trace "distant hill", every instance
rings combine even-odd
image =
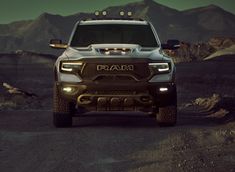
[[[122,10],[133,12],[134,17],[142,18],[151,21],[156,28],[162,41],[164,41],[170,38],[175,39],[179,39],[183,41],[194,42],[199,42],[206,41],[210,38],[216,36],[224,36],[235,37],[235,15],[232,14],[214,5],[182,11],[178,11],[174,9],[167,7],[150,0],[139,1],[141,2],[130,3],[126,5],[109,7],[105,9],[110,16],[116,16]],[[13,22],[14,23],[0,25],[0,52],[6,52],[15,51],[19,49],[44,53],[54,53],[59,52],[48,47],[48,41],[53,38],[61,38],[65,41],[67,41],[75,23],[79,20],[93,17],[93,14],[87,13],[79,13],[68,16],[55,15],[47,13],[44,13],[34,20]]]

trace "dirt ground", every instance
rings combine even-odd
[[[44,58],[36,62],[31,58],[27,66],[20,60],[16,61],[14,56],[10,64],[9,58],[0,57],[0,63],[7,63],[0,68],[0,82],[6,82],[18,87],[37,94],[38,98],[27,98],[20,96],[10,96],[0,87],[0,172],[20,172],[33,171],[37,172],[88,171],[106,172],[113,171],[126,171],[130,172],[141,171],[145,172],[198,171],[235,172],[235,72],[234,68],[235,58],[225,56],[210,61],[202,62],[183,63],[177,65],[178,101],[178,124],[174,127],[164,128],[157,125],[154,119],[140,113],[121,113],[111,114],[91,113],[84,117],[74,119],[74,124],[72,128],[58,129],[54,128],[52,124],[51,100],[53,79],[52,70],[52,60]]]

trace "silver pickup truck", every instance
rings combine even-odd
[[[69,42],[66,44],[57,38],[50,41],[51,48],[61,48],[65,49],[62,55],[57,58],[54,69],[55,84],[54,85],[54,106],[53,111],[54,125],[57,127],[68,127],[72,125],[72,117],[86,114],[86,112],[97,111],[106,111],[110,112],[117,111],[139,111],[155,117],[157,122],[163,126],[171,126],[176,124],[177,116],[177,94],[175,80],[175,66],[171,58],[164,54],[163,49],[176,49],[179,45],[179,41],[175,40],[169,40],[167,44],[161,44],[156,31],[150,22],[138,19],[128,18],[106,18],[89,19],[77,22],[72,32]]]

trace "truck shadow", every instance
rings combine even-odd
[[[107,113],[99,113],[95,112],[93,113],[89,113],[82,116],[73,118],[74,123],[73,127],[95,127],[99,126],[114,127],[158,127],[158,125],[154,117],[150,117],[150,116],[143,113],[123,113],[119,112]]]

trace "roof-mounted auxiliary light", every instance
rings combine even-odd
[[[107,16],[107,11],[101,11],[103,12],[99,11],[95,11],[94,15],[97,17],[99,17],[103,16],[103,17]]]
[[[127,16],[128,17],[132,17],[132,14],[134,14],[130,11],[129,11],[125,13],[124,11],[120,11],[119,14],[121,17]]]
[[[132,16],[132,12],[129,11],[127,14],[128,17],[131,17]]]
[[[120,11],[119,14],[119,15],[123,17],[125,14],[125,12],[124,11]]]
[[[119,18],[125,19],[126,18],[128,20],[132,18],[133,14],[131,11],[125,11],[127,12],[123,11],[120,11],[119,14],[120,17]],[[108,12],[106,11],[95,11],[94,14],[96,19],[105,19],[108,14]],[[114,18],[110,17],[112,18],[110,19],[115,19],[115,16]]]
[[[102,15],[105,16],[107,15],[107,11],[102,11]]]
[[[95,16],[99,16],[100,14],[100,12],[99,11],[95,11],[94,15],[95,13]]]

